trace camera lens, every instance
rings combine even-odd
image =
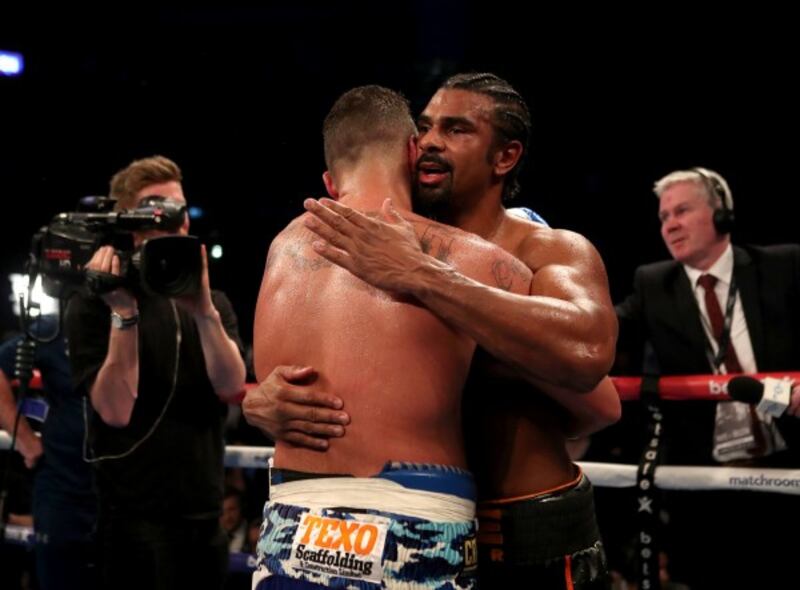
[[[199,290],[202,274],[202,264],[200,242],[195,236],[161,236],[149,240],[143,245],[140,256],[140,273],[143,287],[152,293],[169,297],[194,294]]]

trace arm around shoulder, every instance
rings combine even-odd
[[[517,256],[534,273],[529,294],[516,294],[504,290],[500,284],[493,286],[482,284],[434,261],[418,269],[416,284],[412,292],[432,311],[469,335],[495,358],[517,370],[521,377],[536,385],[549,384],[579,392],[590,392],[608,372],[613,361],[617,324],[609,294],[605,269],[599,255],[587,240],[571,232],[543,229],[533,239],[524,241]]]

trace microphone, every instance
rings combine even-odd
[[[762,382],[752,377],[741,375],[731,379],[728,384],[728,393],[731,399],[750,404],[756,404],[757,411],[779,418],[786,410],[790,404],[791,399],[792,381],[785,379],[778,379],[767,376]]]

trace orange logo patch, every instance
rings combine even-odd
[[[363,580],[380,583],[383,574],[382,557],[390,522],[388,518],[369,515],[356,515],[351,519],[336,518],[308,512],[300,515],[292,545],[292,554],[286,565],[291,568],[302,571]]]
[[[299,542],[308,546],[353,552],[359,555],[368,555],[372,551],[380,536],[376,525],[368,523],[362,523],[314,515],[306,514],[302,523],[305,527],[305,533]]]

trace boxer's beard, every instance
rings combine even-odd
[[[412,207],[415,213],[432,218],[438,218],[447,213],[452,204],[453,192],[453,166],[448,160],[436,153],[425,153],[416,162],[418,170],[414,177],[414,181],[412,189]],[[428,163],[436,165],[441,172],[445,173],[444,179],[435,186],[426,185],[419,182],[419,165]]]
[[[412,208],[415,213],[433,219],[439,219],[446,217],[452,206],[453,197],[452,172],[442,183],[435,187],[425,186],[416,181],[412,185]]]

